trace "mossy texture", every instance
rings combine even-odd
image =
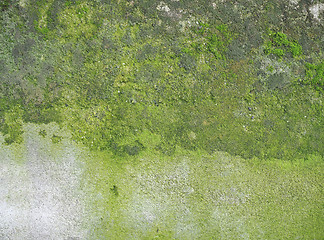
[[[313,155],[308,160],[294,163],[288,162],[269,162],[265,163],[257,159],[247,161],[243,159],[219,152],[212,155],[201,153],[179,151],[172,157],[165,157],[157,152],[154,158],[151,153],[145,152],[136,157],[131,157],[126,160],[115,159],[113,156],[100,153],[94,155],[87,162],[86,182],[88,191],[94,191],[89,195],[90,207],[96,209],[93,213],[94,228],[90,231],[90,238],[103,239],[245,239],[268,239],[321,238],[323,231],[323,210],[319,205],[322,200],[320,188],[322,165],[322,159]]]
[[[210,154],[200,151],[190,151],[177,147],[172,156],[167,156],[158,151],[144,150],[135,156],[120,157],[106,151],[90,151],[81,144],[76,144],[66,130],[60,128],[57,124],[23,124],[23,143],[6,145],[1,135],[0,158],[3,193],[0,197],[2,219],[0,218],[1,238],[47,238],[112,239],[279,239],[311,238],[320,239],[323,235],[323,196],[321,190],[323,179],[323,159],[319,156],[314,155],[298,161],[266,161],[255,158],[248,160],[221,152]],[[52,136],[60,137],[60,141],[54,142]],[[37,133],[46,131],[46,135],[41,136]]]
[[[1,43],[4,53],[1,58],[3,83],[1,87],[4,110],[20,108],[22,112],[22,122],[48,123],[54,121],[66,126],[71,130],[75,139],[94,149],[108,150],[118,154],[137,154],[146,148],[157,149],[166,154],[171,155],[177,146],[187,149],[202,149],[211,152],[219,150],[249,158],[255,157],[292,159],[314,153],[323,154],[323,148],[313,142],[323,138],[317,134],[322,122],[322,102],[309,97],[318,94],[322,98],[321,83],[321,66],[303,62],[306,57],[296,35],[291,36],[281,31],[258,29],[258,34],[264,37],[264,42],[245,38],[246,33],[231,23],[214,15],[208,15],[222,6],[208,5],[205,17],[198,10],[189,16],[184,10],[195,9],[192,4],[178,6],[170,2],[160,5],[150,5],[150,14],[145,3],[105,2],[43,0],[45,1],[28,1],[22,8],[14,4],[3,12]],[[20,132],[17,124],[17,130],[13,130],[8,143],[19,141]],[[160,139],[148,145],[144,137]],[[260,26],[270,29],[277,27],[268,25],[261,21]],[[302,137],[297,129],[302,125],[305,130]],[[240,10],[244,17],[246,6],[242,3]],[[3,124],[4,133],[8,133],[8,127]],[[303,86],[308,85],[316,86],[313,90]],[[248,50],[241,43],[252,47]],[[294,110],[295,103],[301,107]],[[306,74],[298,69],[306,69]],[[266,11],[272,12],[270,6]]]
[[[3,136],[2,141],[6,149],[30,142],[34,138],[49,145],[54,149],[59,149],[66,144],[83,144],[90,152],[83,160],[86,166],[83,178],[86,194],[91,227],[85,224],[88,239],[238,239],[321,238],[323,234],[323,197],[319,187],[322,177],[322,158],[324,154],[323,62],[324,42],[323,21],[314,14],[312,1],[293,1],[269,0],[207,1],[75,0],[19,0],[0,3],[0,130]],[[31,127],[37,132],[27,139],[24,125]]]

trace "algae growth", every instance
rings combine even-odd
[[[135,159],[144,154],[147,162],[153,156],[157,164],[165,158],[169,160],[184,155],[178,151],[194,153],[203,152],[212,155],[220,151],[231,154],[230,160],[236,162],[237,158],[251,161],[312,162],[324,156],[323,61],[323,24],[321,8],[309,1],[223,1],[135,1],[37,0],[14,1],[6,0],[0,6],[0,129],[6,145],[23,144],[24,123],[44,124],[55,123],[67,132],[71,133],[72,140],[92,150],[112,155],[111,159]],[[38,135],[58,146],[65,138],[45,128],[38,130]],[[107,188],[107,194],[120,198],[123,190],[118,183],[114,183]],[[220,235],[226,238],[227,228],[217,228]],[[169,221],[170,233],[164,238],[176,237]],[[278,220],[277,209],[268,215]],[[320,221],[312,219],[313,225]],[[122,224],[113,229],[123,228]],[[200,157],[192,157],[198,161]]]
[[[143,151],[136,156],[120,157],[106,151],[92,151],[73,141],[70,135],[55,123],[45,125],[27,124],[23,126],[23,144],[1,145],[0,158],[2,183],[0,189],[0,238],[5,239],[44,239],[48,238],[61,239],[67,238],[78,239],[299,239],[320,239],[323,235],[323,196],[322,192],[323,172],[323,159],[319,156],[311,156],[307,159],[296,161],[264,161],[256,158],[248,160],[221,152],[208,153],[177,148],[172,157],[160,153]],[[62,136],[62,142],[52,143],[52,135]],[[47,129],[47,136],[40,136],[38,132]]]
[[[234,13],[220,14],[223,7],[232,8],[225,3],[207,5],[203,15],[194,3],[185,3],[170,2],[171,9],[151,5],[147,2],[129,2],[45,1],[28,1],[23,6],[13,2],[1,12],[2,80],[2,132],[6,134],[8,143],[19,142],[21,133],[18,123],[9,128],[7,114],[14,109],[21,109],[21,121],[39,123],[58,122],[69,127],[75,139],[94,149],[107,150],[117,153],[136,154],[144,150],[143,135],[161,139],[147,148],[159,149],[163,153],[171,155],[177,145],[187,149],[203,149],[210,152],[221,150],[247,158],[258,157],[263,158],[294,159],[317,153],[323,154],[323,144],[313,144],[322,141],[323,119],[321,64],[316,65],[322,54],[321,41],[316,34],[319,23],[307,27],[298,35],[289,36],[289,29],[295,27],[288,25],[285,33],[267,20],[251,23],[248,28],[254,28],[256,39],[249,37],[250,32],[239,28],[257,16],[251,16],[246,12],[248,2],[236,3]],[[260,4],[270,13],[277,3]],[[305,33],[308,38],[304,44],[298,44],[298,38],[305,41]],[[312,46],[306,53],[302,51],[306,44]],[[227,16],[241,22],[227,21]]]

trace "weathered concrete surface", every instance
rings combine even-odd
[[[59,146],[52,144],[50,139],[43,139],[38,133],[41,127],[32,125],[25,125],[24,144],[7,147],[1,144],[0,158],[0,239],[85,239],[85,233],[82,229],[83,195],[79,189],[80,176],[82,172],[82,167],[78,159],[81,152],[72,144],[64,142]],[[57,130],[53,125],[52,127],[47,127],[48,134]]]
[[[321,239],[324,231],[322,182],[323,183],[323,164],[320,158],[313,156],[311,161],[281,162],[264,162],[257,159],[247,160],[219,152],[212,155],[195,152],[177,152],[174,157],[159,156],[147,151],[137,157],[119,158],[108,153],[100,153],[90,152],[70,140],[68,134],[54,125],[40,125],[26,124],[24,128],[24,144],[10,146],[0,145],[0,239],[71,239],[299,239]],[[62,136],[62,141],[54,144],[51,139],[53,135]],[[46,137],[39,136],[39,132],[46,129]]]

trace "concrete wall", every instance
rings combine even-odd
[[[219,152],[212,155],[196,152],[186,152],[180,151],[172,157],[161,156],[148,151],[137,157],[119,158],[103,152],[91,152],[70,140],[68,132],[60,129],[56,124],[42,125],[25,124],[24,142],[19,145],[0,145],[0,239],[229,239],[315,239],[320,239],[323,233],[323,196],[321,190],[323,179],[323,164],[313,156],[312,165],[305,162],[263,162],[257,159],[246,160]],[[62,136],[60,143],[53,143],[51,139],[53,135]],[[47,130],[45,138],[38,133],[42,130]]]

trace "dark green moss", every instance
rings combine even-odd
[[[298,42],[293,40],[288,40],[288,38],[285,33],[280,32],[276,32],[270,31],[269,36],[269,40],[266,44],[264,51],[265,54],[273,54],[278,57],[281,58],[286,55],[286,52],[290,52],[293,58],[300,56],[301,54],[302,56],[302,48]]]
[[[324,61],[321,62],[317,64],[306,63],[306,77],[303,81],[304,84],[307,84],[313,86],[316,90],[321,91],[323,91],[324,89]]]
[[[11,0],[2,0],[0,3],[0,11],[5,11],[9,8],[12,3],[11,4]]]
[[[6,111],[4,113],[1,117],[2,117],[1,122],[1,130],[5,137],[5,144],[9,145],[13,143],[21,143],[23,139],[22,138],[22,132],[23,134],[22,126],[23,122],[22,115],[23,112],[20,105],[18,104],[16,105],[11,105],[9,109]]]
[[[12,33],[1,35],[1,47],[6,52],[0,59],[2,84],[0,89],[5,107],[1,114],[3,132],[7,134],[8,142],[19,140],[21,123],[25,122],[43,123],[58,122],[71,130],[74,140],[81,142],[92,149],[111,151],[118,155],[138,155],[144,150],[156,149],[168,155],[173,154],[178,147],[188,150],[204,149],[211,152],[220,150],[250,158],[256,156],[264,158],[292,158],[323,151],[313,140],[322,138],[314,129],[319,129],[315,122],[321,122],[321,105],[313,103],[323,95],[312,97],[317,90],[295,84],[299,75],[303,84],[322,88],[322,64],[306,65],[305,80],[298,69],[302,66],[303,52],[293,31],[271,31],[267,33],[262,29],[280,29],[275,24],[276,7],[283,11],[283,5],[277,1],[265,4],[259,2],[255,3],[267,14],[257,14],[250,9],[257,9],[248,2],[238,3],[242,10],[228,11],[235,7],[232,3],[208,4],[204,7],[194,2],[167,2],[171,12],[158,11],[154,2],[103,2],[91,3],[87,1],[44,1],[28,5],[25,10],[15,9],[12,16],[1,22],[1,29],[7,29],[13,25]],[[4,118],[13,115],[9,111],[19,105],[22,122],[13,126],[18,131],[10,133],[10,127]],[[34,32],[27,27],[15,26],[12,22],[24,22],[28,18],[34,26]],[[175,9],[180,7],[188,9],[178,16]],[[314,37],[308,34],[314,41],[308,52],[316,48]],[[262,58],[272,62],[265,66]],[[146,137],[155,141],[147,142]]]
[[[119,195],[118,191],[118,187],[116,185],[112,185],[114,186],[110,189],[115,196],[117,197]]]
[[[56,144],[62,142],[60,141],[64,138],[61,136],[60,136],[53,134],[51,138],[52,142]]]
[[[46,130],[41,130],[40,132],[39,130],[39,135],[43,137],[46,137],[47,133]]]

